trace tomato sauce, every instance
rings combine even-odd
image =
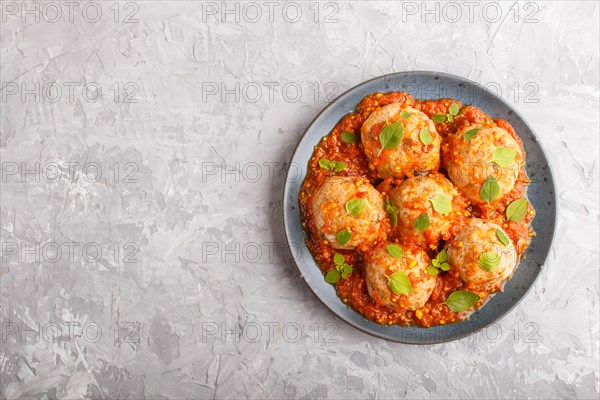
[[[474,309],[481,307],[490,295],[502,289],[503,283],[474,286],[464,283],[456,270],[440,273],[435,288],[426,304],[415,311],[403,309],[392,310],[375,302],[368,293],[365,277],[364,254],[359,250],[336,250],[325,240],[319,238],[312,214],[312,201],[316,192],[331,172],[319,167],[319,160],[342,161],[346,163],[347,168],[337,174],[341,176],[360,176],[365,178],[384,195],[403,181],[393,178],[379,179],[375,167],[370,165],[360,141],[360,130],[365,120],[378,108],[393,103],[401,103],[419,110],[431,117],[436,114],[448,114],[450,105],[455,102],[462,110],[451,120],[436,124],[436,130],[443,137],[454,133],[463,127],[477,123],[495,124],[509,132],[523,149],[521,141],[507,120],[493,119],[476,107],[463,104],[454,99],[418,100],[409,94],[401,92],[384,93],[374,93],[367,96],[357,105],[355,112],[345,115],[325,137],[315,146],[299,196],[303,228],[307,233],[306,243],[317,264],[324,274],[334,268],[333,256],[336,252],[345,256],[345,262],[353,266],[353,271],[347,279],[340,279],[335,285],[341,300],[368,319],[383,324],[415,325],[426,327],[451,323],[466,319],[471,310],[460,313],[453,312],[443,303],[451,293],[457,290],[468,290],[481,296]],[[522,255],[534,234],[529,224],[536,214],[529,202],[525,219],[517,222],[506,221],[505,208],[514,200],[526,196],[526,188],[529,180],[523,166],[519,171],[517,181],[512,191],[500,202],[491,207],[487,205],[470,206],[468,210],[473,216],[494,222],[501,226],[514,243],[518,256]],[[343,132],[353,132],[359,140],[351,145],[344,142],[341,137]],[[464,226],[465,220],[459,220],[450,230],[450,235],[454,235]],[[388,240],[395,241],[401,240],[394,229],[388,232]],[[431,258],[435,257],[439,249],[425,249]],[[417,244],[403,241],[405,247],[420,248]],[[440,172],[445,173],[442,165]]]

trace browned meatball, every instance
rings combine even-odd
[[[366,282],[369,295],[379,304],[392,309],[403,308],[413,310],[420,308],[426,303],[435,287],[437,278],[428,274],[426,270],[431,260],[423,250],[414,253],[404,248],[402,257],[396,258],[388,252],[387,245],[376,249],[369,254],[366,259]],[[396,272],[401,272],[407,276],[412,286],[412,292],[404,294],[395,294],[388,285],[389,277]]]
[[[462,128],[453,135],[448,136],[443,147],[443,161],[449,177],[456,187],[462,192],[474,203],[484,203],[488,201],[481,193],[482,186],[488,178],[497,181],[498,193],[490,200],[497,201],[501,199],[512,190],[518,177],[520,168],[524,166],[524,154],[519,144],[507,131],[493,124],[477,124]]]
[[[503,244],[499,237],[503,234],[507,236],[500,227],[494,223],[485,221],[474,217],[446,246],[448,261],[452,268],[459,271],[461,279],[465,282],[474,285],[503,282],[510,277],[517,265],[516,250],[508,238],[508,244]]]
[[[448,240],[450,236],[450,228],[461,218],[466,218],[469,214],[466,209],[468,202],[442,174],[436,173],[425,175],[418,175],[407,179],[399,186],[391,191],[389,198],[390,202],[398,208],[398,228],[403,239],[414,241],[420,244],[436,248],[440,239]],[[423,223],[417,224],[419,218],[429,221],[425,228]],[[426,214],[426,218],[422,216]]]
[[[382,196],[365,178],[332,176],[327,178],[316,193],[312,205],[312,211],[319,237],[328,241],[335,249],[354,249],[361,246],[365,246],[387,236],[384,222],[387,217]],[[342,231],[347,231],[350,236],[347,242],[342,244],[338,239],[338,234]]]
[[[441,138],[436,131],[435,125],[427,115],[420,111],[408,106],[404,106],[399,103],[392,103],[374,111],[364,123],[361,129],[361,138],[365,152],[371,163],[378,172],[379,177],[384,178],[391,176],[401,178],[416,171],[425,171],[438,170],[440,163],[440,152]],[[402,128],[402,139],[394,148],[383,148],[381,140],[381,134],[386,127],[392,125],[400,120]],[[424,127],[428,133],[421,137],[421,132]]]

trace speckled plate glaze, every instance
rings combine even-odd
[[[305,132],[293,155],[284,190],[284,220],[286,236],[295,262],[303,278],[314,293],[332,312],[354,327],[377,337],[393,341],[411,344],[430,344],[446,342],[462,338],[480,330],[500,319],[514,308],[534,284],[549,253],[556,225],[556,202],[554,182],[548,160],[533,130],[516,110],[504,100],[475,82],[446,73],[411,71],[385,75],[360,84],[341,95],[318,115]],[[523,142],[526,152],[526,168],[532,182],[528,189],[528,197],[538,213],[532,223],[536,234],[513,276],[506,284],[503,292],[495,294],[483,307],[471,314],[467,321],[428,328],[413,326],[384,326],[368,320],[347,306],[339,299],[333,286],[325,282],[322,274],[305,244],[305,233],[302,229],[298,198],[300,187],[306,173],[306,169],[314,147],[335,125],[345,114],[352,112],[361,99],[372,92],[382,92],[399,91],[407,92],[420,99],[455,98],[466,104],[475,105],[492,117],[505,119],[512,125]]]

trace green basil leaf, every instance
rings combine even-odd
[[[436,275],[439,273],[439,269],[446,271],[450,270],[451,266],[447,262],[447,253],[445,249],[444,249],[438,253],[435,258],[433,258],[427,270],[430,275]],[[435,274],[432,273],[433,269],[437,270]]]
[[[449,197],[443,194],[436,194],[430,201],[435,211],[440,214],[447,214],[452,211],[452,207],[451,202]]]
[[[351,238],[351,234],[348,230],[344,229],[345,230],[340,231],[337,233],[336,238],[339,244],[343,246],[344,245],[348,243]]]
[[[419,138],[421,142],[425,145],[428,145],[432,143],[432,136],[428,129],[425,127],[420,130]]]
[[[440,251],[436,257],[436,258],[438,261],[438,262],[442,263],[448,260],[447,255],[446,249],[442,249],[444,250]]]
[[[506,215],[508,221],[519,221],[523,220],[526,214],[527,210],[527,200],[524,198],[520,198],[510,203],[506,209]]]
[[[393,227],[396,227],[398,223],[398,217],[397,213],[399,208],[395,206],[390,203],[388,197],[386,197],[385,206],[386,211],[391,221]]]
[[[478,265],[484,270],[489,271],[495,268],[500,264],[501,260],[501,256],[499,254],[489,251],[491,252],[485,252],[479,257],[478,261]]]
[[[401,247],[395,244],[388,244],[386,247],[387,251],[392,257],[397,258],[402,258],[403,256],[403,251]]]
[[[353,272],[353,268],[352,266],[347,264],[344,264],[338,269],[341,273],[342,278],[347,279],[349,275]]]
[[[319,159],[319,164],[320,168],[331,171],[335,172],[339,172],[345,170],[347,166],[345,162],[339,161],[330,161],[326,159],[321,159],[320,161]]]
[[[467,291],[462,290],[451,293],[446,302],[442,303],[447,305],[452,311],[457,312],[461,312],[465,311],[474,305],[480,300],[480,296],[478,294]]]
[[[480,128],[476,128],[469,130],[463,134],[463,136],[464,140],[469,141],[474,138],[479,131],[480,131]]]
[[[325,277],[325,281],[328,283],[333,284],[337,283],[340,279],[341,275],[341,273],[335,269],[332,269],[327,273]]]
[[[495,199],[499,195],[500,189],[499,185],[497,181],[493,176],[489,176],[484,182],[480,190],[480,198],[485,201],[489,203]]]
[[[358,198],[354,198],[347,202],[345,206],[347,213],[355,217],[357,217],[361,215],[364,210],[366,206],[366,202],[364,199]]]
[[[404,119],[408,118],[413,115],[412,114],[411,112],[404,111],[400,113],[400,117]]]
[[[410,281],[408,277],[402,272],[396,272],[388,276],[388,286],[393,293],[398,295],[403,294],[411,293],[413,289]]]
[[[344,264],[345,262],[345,258],[342,254],[336,253],[335,252],[334,258],[334,262],[336,266],[339,266]]]
[[[417,217],[414,222],[413,225],[416,230],[420,232],[425,230],[429,227],[430,223],[430,221],[429,217],[427,213],[424,213]]]
[[[341,137],[342,141],[348,144],[358,143],[358,136],[353,132],[342,132]]]
[[[456,116],[457,115],[459,111],[459,107],[457,103],[452,103],[449,108],[449,115],[454,116]]]
[[[319,164],[320,168],[327,170],[332,170],[331,162],[329,160],[325,159],[321,159],[320,161],[319,159]]]
[[[436,123],[443,123],[445,122],[447,118],[446,114],[436,114],[431,117],[431,119]]]
[[[510,240],[504,232],[500,229],[496,229],[495,233],[499,240],[503,245],[507,246],[510,244]]]
[[[514,160],[516,156],[516,151],[512,149],[508,148],[496,148],[492,155],[492,161],[501,167],[506,167],[511,164]]]
[[[439,274],[439,270],[434,266],[431,265],[427,267],[427,272],[429,275],[436,276]]]
[[[345,170],[347,165],[346,164],[345,162],[337,161],[332,161],[333,165],[333,169],[331,169],[335,172],[339,172]]]
[[[393,149],[398,147],[403,137],[403,126],[400,120],[396,122],[391,124],[384,127],[381,132],[379,136],[379,140],[382,146],[378,154],[379,155],[383,149]]]

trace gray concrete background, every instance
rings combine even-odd
[[[300,2],[242,3],[157,1],[44,3],[36,12],[32,2],[2,1],[0,78],[2,82],[0,154],[2,161],[1,222],[2,256],[0,318],[2,333],[0,357],[0,398],[152,398],[506,398],[599,398],[598,152],[599,108],[598,2]],[[435,70],[459,75],[484,84],[515,105],[536,130],[553,163],[559,202],[558,234],[546,266],[532,291],[512,313],[483,332],[456,342],[421,347],[396,344],[373,338],[343,323],[322,306],[296,274],[281,228],[281,194],[290,155],[310,120],[341,92],[371,77],[402,70]]]

